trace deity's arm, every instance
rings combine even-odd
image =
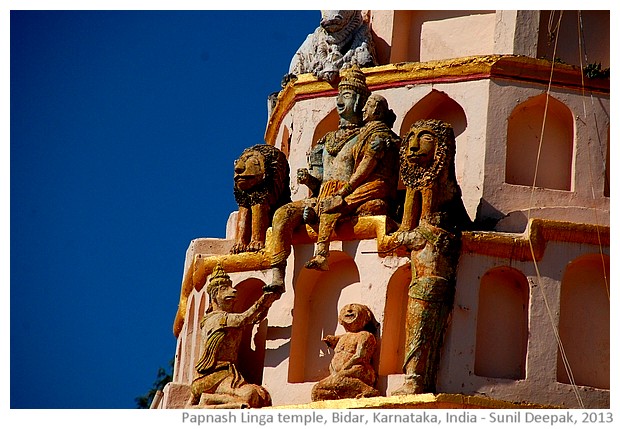
[[[341,336],[330,335],[326,335],[323,339],[323,340],[329,347],[334,348],[335,348],[337,344],[341,337]]]
[[[228,313],[226,324],[229,327],[239,327],[258,323],[265,318],[268,310],[275,300],[279,299],[280,295],[279,293],[269,292],[264,292],[252,306],[242,313]]]
[[[322,171],[315,169],[301,168],[297,170],[297,179],[298,183],[307,186],[311,191],[313,195],[317,195],[322,181]]]
[[[349,186],[351,191],[363,184],[368,177],[375,169],[382,158],[388,143],[386,139],[380,136],[375,136],[374,140],[368,144],[363,153],[362,159],[356,167],[349,181]]]
[[[378,159],[370,154],[366,153],[361,161],[351,176],[349,181],[349,185],[351,188],[353,190],[360,186],[368,177],[376,167],[378,163]]]
[[[322,137],[317,143],[307,154],[308,168],[302,168],[297,170],[297,179],[299,184],[306,185],[311,190],[313,195],[318,195],[319,189],[323,180],[323,156],[326,137]]]
[[[419,223],[422,204],[422,196],[419,190],[411,188],[407,188],[405,198],[402,222],[399,229],[401,231],[410,231],[417,227]]]

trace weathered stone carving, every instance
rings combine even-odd
[[[362,18],[361,11],[339,10],[323,10],[320,25],[313,33],[309,35],[295,54],[289,69],[289,76],[305,73],[312,73],[320,79],[332,82],[338,77],[339,70],[355,64],[361,67],[368,67],[376,65],[374,44],[368,24]]]
[[[265,144],[259,144],[244,150],[240,157],[234,163],[234,195],[239,208],[237,220],[237,239],[231,251],[234,254],[245,252],[258,251],[264,249],[266,232],[276,209],[290,201],[289,174],[289,166],[285,155],[278,148]]]
[[[331,186],[335,191],[332,195],[327,183],[321,188],[323,193],[319,197],[319,232],[316,251],[312,259],[305,265],[309,269],[328,270],[329,240],[340,217],[352,214],[363,215],[384,215],[391,214],[395,200],[398,181],[397,172],[400,139],[391,129],[395,119],[393,111],[389,109],[385,97],[375,94],[369,96],[362,110],[364,125],[361,129],[349,159],[344,157],[341,162],[353,164],[353,170],[348,180],[343,176]],[[345,168],[341,167],[339,171],[346,170],[348,175],[349,166]],[[333,134],[328,134],[324,139],[329,139]],[[334,161],[338,161],[339,154]]]
[[[239,349],[244,327],[258,323],[266,317],[268,310],[275,300],[280,298],[283,289],[270,286],[263,287],[263,293],[251,307],[242,313],[233,312],[236,299],[236,292],[229,277],[219,265],[214,270],[207,287],[210,300],[210,305],[200,323],[201,331],[201,355],[195,366],[195,377],[191,385],[191,397],[188,405],[209,408],[257,408],[271,405],[271,398],[267,390],[260,386],[248,383],[239,371],[237,365]]]
[[[322,340],[329,346],[334,349],[334,355],[330,364],[330,375],[317,383],[312,390],[311,397],[313,401],[336,399],[369,397],[380,396],[380,392],[373,387],[376,381],[376,373],[371,363],[372,358],[377,346],[377,342],[373,333],[374,329],[374,316],[367,306],[360,304],[349,304],[340,309],[338,321],[345,329],[346,333],[338,336],[328,335]]]
[[[393,151],[397,146],[395,142],[396,136],[388,133],[389,127],[368,128],[360,142],[360,130],[363,120],[363,109],[370,94],[365,80],[365,76],[356,65],[341,71],[341,80],[338,86],[339,91],[336,102],[337,110],[340,117],[338,130],[327,133],[308,156],[312,165],[310,169],[300,169],[297,174],[299,183],[308,185],[314,194],[311,198],[286,204],[275,212],[273,220],[273,233],[274,247],[271,264],[274,269],[274,283],[283,283],[284,269],[290,251],[293,229],[304,223],[312,224],[319,220],[317,250],[314,256],[306,265],[310,269],[328,270],[327,261],[330,237],[337,222],[343,214],[378,214],[388,206],[379,202],[383,196],[392,192],[390,182],[386,177],[387,168],[377,167],[377,160],[383,152]],[[390,174],[395,175],[395,162]],[[377,113],[373,107],[373,115]]]
[[[406,355],[404,365],[406,380],[404,385],[392,394],[396,395],[434,392],[442,342],[454,299],[456,270],[459,256],[461,232],[469,221],[462,202],[460,188],[456,180],[454,164],[455,152],[455,141],[452,127],[447,123],[436,120],[422,120],[413,124],[401,148],[401,177],[407,189],[402,223],[397,233],[399,242],[407,246],[411,251],[412,280],[410,285],[406,321]]]

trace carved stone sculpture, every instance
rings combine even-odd
[[[334,349],[334,355],[330,364],[330,375],[316,384],[312,390],[311,397],[313,401],[336,399],[370,397],[379,396],[380,392],[373,387],[376,381],[376,373],[371,363],[372,358],[377,346],[376,338],[370,330],[374,330],[373,322],[374,318],[371,311],[367,306],[359,304],[349,304],[340,309],[338,321],[345,329],[346,333],[338,336],[328,335],[323,340],[329,347]]]
[[[290,65],[289,76],[305,73],[312,73],[320,79],[332,82],[338,77],[338,71],[355,64],[361,67],[368,67],[376,65],[374,44],[370,30],[366,22],[362,18],[361,11],[339,10],[323,10],[320,25],[313,33],[309,35],[296,53]]]
[[[265,144],[259,144],[246,149],[234,163],[234,195],[239,208],[237,220],[237,239],[231,251],[234,254],[245,252],[259,251],[264,248],[266,232],[271,223],[273,214],[277,208],[290,201],[289,174],[289,166],[285,155],[278,148]]]
[[[353,169],[348,180],[343,175],[335,185],[338,189],[330,195],[326,192],[319,199],[319,234],[315,256],[305,265],[308,269],[328,270],[329,239],[340,217],[352,214],[363,215],[386,215],[392,212],[392,206],[395,201],[398,182],[397,170],[400,139],[391,129],[395,119],[393,111],[388,108],[387,100],[380,95],[371,94],[366,102],[362,110],[364,124],[352,149],[351,160],[342,159],[346,162],[353,162]],[[328,139],[333,135],[329,134],[324,139]]]
[[[318,196],[285,204],[274,213],[272,233],[274,245],[271,264],[274,269],[273,283],[284,283],[284,270],[291,246],[293,230],[304,223],[315,223],[319,218],[319,242],[317,246],[322,253],[333,229],[333,225],[340,215],[324,214],[324,204],[329,203],[331,198],[348,183],[354,168],[354,154],[362,121],[362,110],[369,95],[369,91],[365,81],[365,77],[357,65],[341,71],[341,79],[338,86],[339,91],[336,102],[337,110],[340,118],[338,129],[329,133],[321,139],[309,157],[314,164],[311,169],[300,169],[297,173],[299,183],[308,185],[313,192],[318,192]],[[327,269],[325,265],[310,268]],[[323,254],[325,261],[327,260],[327,254]],[[327,226],[321,230],[321,224]]]
[[[406,321],[406,355],[404,365],[406,380],[404,385],[392,394],[396,395],[434,392],[441,348],[448,319],[453,303],[460,246],[461,231],[469,221],[462,202],[460,188],[456,180],[454,164],[455,152],[455,141],[452,127],[447,123],[436,120],[422,120],[413,124],[401,148],[401,176],[406,188],[405,204],[402,223],[399,230],[399,241],[411,250],[412,281],[410,285]]]
[[[207,287],[210,300],[210,305],[200,323],[201,333],[201,355],[195,366],[195,377],[191,385],[191,397],[188,405],[209,408],[257,408],[271,405],[271,398],[267,390],[260,386],[248,383],[238,369],[237,363],[244,327],[258,323],[266,317],[268,310],[274,301],[280,298],[282,290],[271,286],[265,286],[259,299],[247,310],[242,313],[235,313],[233,309],[236,301],[236,292],[229,277],[219,265],[214,270]]]

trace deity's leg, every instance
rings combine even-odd
[[[292,237],[294,229],[303,223],[303,213],[305,205],[303,201],[295,201],[287,204],[277,209],[273,216],[272,227],[273,252],[271,258],[271,265],[273,269],[273,278],[272,283],[275,285],[283,285],[286,262],[291,251],[292,241]]]
[[[392,394],[396,395],[413,394],[434,392],[441,349],[449,315],[451,310],[454,292],[453,286],[445,278],[429,276],[413,280],[410,289],[408,302],[406,326],[406,354],[404,368],[406,379],[404,385]]]
[[[329,252],[329,243],[331,235],[335,228],[337,222],[341,215],[340,213],[325,213],[320,215],[318,236],[316,250],[314,256],[305,265],[306,268],[319,270],[322,271],[327,271],[329,268],[328,262]]]

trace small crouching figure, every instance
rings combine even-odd
[[[369,331],[374,329],[374,318],[369,308],[365,305],[352,303],[343,307],[340,311],[338,321],[345,328],[346,334],[337,336],[327,335],[323,340],[328,346],[334,349],[334,355],[330,365],[330,375],[316,384],[312,390],[311,397],[313,401],[380,396],[380,392],[373,387],[376,381],[376,373],[371,362],[377,346],[376,337]]]
[[[210,305],[200,324],[201,332],[201,356],[195,367],[195,376],[191,386],[191,396],[187,407],[210,408],[258,408],[272,405],[272,400],[266,389],[261,386],[248,383],[238,369],[237,364],[240,344],[244,329],[248,325],[257,324],[265,318],[270,307],[281,295],[282,289],[271,285],[263,287],[263,293],[251,307],[242,313],[233,312],[236,299],[236,290],[232,285],[230,278],[224,271],[219,264],[214,270],[206,290],[210,297]]]

